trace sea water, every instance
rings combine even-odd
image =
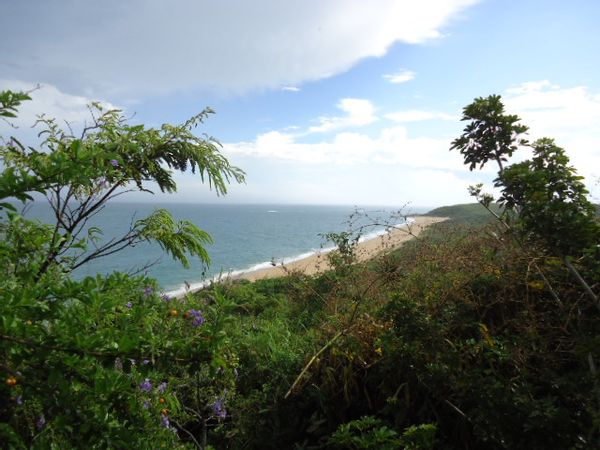
[[[102,238],[104,242],[123,235],[134,221],[146,217],[158,208],[166,208],[178,220],[189,220],[210,234],[215,242],[206,247],[211,259],[211,264],[207,267],[197,258],[190,258],[190,267],[186,269],[162,250],[159,245],[144,242],[111,255],[91,261],[77,269],[73,275],[79,278],[99,273],[106,274],[116,271],[133,273],[140,272],[157,279],[165,293],[180,290],[187,284],[194,287],[220,276],[270,267],[272,262],[279,263],[301,259],[333,245],[322,236],[327,233],[346,231],[375,221],[379,224],[362,230],[362,240],[385,232],[384,222],[396,226],[403,221],[396,208],[307,205],[258,205],[151,203],[124,203],[112,202],[91,220],[88,226],[96,226],[103,230]],[[42,202],[35,202],[25,215],[36,218],[52,224],[52,215],[48,205]],[[351,226],[350,217],[358,211],[360,218]],[[401,212],[415,213],[424,212],[422,208],[412,208]]]

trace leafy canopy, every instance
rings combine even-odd
[[[244,172],[231,165],[219,150],[219,143],[212,137],[198,137],[192,132],[213,110],[207,109],[180,125],[162,125],[159,129],[147,128],[143,125],[130,125],[120,110],[107,110],[99,103],[90,104],[91,120],[76,137],[70,126],[65,130],[58,126],[56,120],[42,116],[37,123],[43,141],[39,149],[23,145],[18,139],[10,138],[0,149],[0,158],[5,168],[0,175],[0,207],[16,210],[7,200],[14,198],[24,201],[33,200],[32,193],[37,192],[45,196],[56,217],[55,227],[44,244],[43,258],[34,273],[38,278],[53,264],[59,264],[68,272],[93,259],[111,254],[142,241],[154,241],[185,266],[190,265],[186,254],[201,258],[206,264],[210,260],[203,246],[211,241],[210,236],[190,222],[176,222],[167,211],[158,210],[151,217],[134,222],[124,235],[99,245],[100,231],[87,227],[88,221],[101,210],[108,201],[131,190],[151,192],[157,186],[162,192],[175,192],[177,188],[173,175],[175,171],[197,173],[218,195],[226,194],[229,181],[244,182]],[[21,102],[30,98],[24,93],[2,92],[0,96],[0,117],[14,117]],[[14,225],[16,217],[10,215],[8,227]]]
[[[89,220],[101,212],[109,201],[132,190],[149,191],[156,187],[165,192],[177,191],[173,172],[191,169],[220,194],[225,194],[228,181],[244,181],[244,172],[230,164],[219,151],[219,143],[210,137],[198,138],[192,131],[211,111],[205,111],[181,125],[164,125],[158,129],[129,124],[120,112],[94,104],[90,106],[92,120],[77,136],[69,126],[63,131],[53,119],[40,117],[42,144],[37,148],[26,146],[15,138],[0,140],[0,300],[0,441],[10,448],[190,448],[189,442],[197,442],[208,427],[215,428],[225,419],[231,394],[235,389],[236,358],[228,342],[226,317],[222,314],[228,302],[216,293],[210,305],[193,298],[175,299],[162,295],[154,279],[117,273],[74,280],[69,272],[93,259],[108,255],[143,241],[153,241],[186,266],[190,256],[197,256],[207,264],[210,258],[204,247],[212,238],[190,221],[176,221],[167,210],[158,209],[151,216],[133,221],[125,234],[103,241],[102,229],[90,226]],[[26,209],[35,197],[46,199],[54,215],[50,224],[31,219],[18,212],[13,199],[23,201]],[[0,92],[0,120],[15,118],[21,102],[30,98],[26,93]]]
[[[463,109],[462,121],[469,121],[462,135],[452,142],[451,149],[458,149],[464,157],[464,163],[469,165],[470,170],[475,169],[478,164],[480,169],[490,160],[496,161],[502,170],[503,163],[512,155],[519,145],[526,145],[527,141],[519,136],[527,131],[528,127],[519,123],[519,116],[504,114],[504,106],[499,95],[492,95],[486,98],[477,98]]]

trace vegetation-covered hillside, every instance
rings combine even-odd
[[[461,204],[439,207],[432,210],[426,213],[427,216],[447,217],[451,222],[467,225],[476,226],[488,224],[494,221],[494,217],[490,213],[484,206],[479,203],[472,203],[468,204]],[[496,204],[491,204],[490,209],[496,213],[500,213],[500,207]]]
[[[73,281],[70,270],[91,255],[101,256],[121,246],[152,238],[185,264],[186,252],[208,259],[201,245],[209,238],[189,222],[174,222],[165,211],[132,224],[131,232],[112,248],[95,247],[94,234],[81,234],[79,226],[125,184],[142,188],[149,179],[172,192],[176,187],[165,165],[180,171],[191,164],[222,192],[229,177],[241,180],[244,174],[229,165],[210,141],[199,140],[188,133],[195,120],[178,127],[165,125],[159,130],[131,127],[114,111],[97,119],[97,127],[80,139],[58,131],[51,121],[47,152],[38,152],[11,140],[0,149],[4,170],[0,178],[0,200],[4,201],[0,229],[0,370],[5,381],[0,389],[0,440],[5,448],[385,449],[587,449],[600,447],[600,329],[598,292],[600,288],[600,226],[583,185],[562,150],[548,139],[527,143],[517,117],[504,114],[499,96],[490,96],[465,107],[466,129],[453,145],[473,168],[489,162],[498,164],[499,199],[494,199],[478,186],[470,187],[479,204],[439,208],[429,213],[454,219],[435,225],[405,245],[364,264],[355,262],[353,240],[329,255],[334,269],[313,278],[297,273],[273,280],[223,282],[180,299],[164,297],[152,279],[116,273]],[[56,212],[57,224],[46,225],[23,218],[5,200],[13,196],[27,203],[33,190],[47,194]],[[25,95],[3,92],[0,111],[6,117],[13,115]],[[533,146],[533,159],[508,165],[516,144]]]

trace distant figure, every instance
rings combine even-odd
[[[272,258],[270,264],[274,267],[276,267],[277,264],[276,263],[274,259],[275,258]]]
[[[187,291],[189,291],[191,288],[190,284],[185,280],[184,279],[184,283]]]

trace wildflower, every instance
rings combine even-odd
[[[213,405],[213,411],[216,416],[220,419],[224,419],[227,415],[227,411],[224,407],[224,402],[223,398],[218,398]]]
[[[147,400],[146,399],[143,403],[143,408],[145,409],[149,409],[151,405],[149,401]]]
[[[111,159],[110,162],[111,165],[116,168],[119,167],[119,162],[115,159]]]
[[[172,299],[169,295],[165,294],[164,294],[160,297],[166,302],[168,302],[172,300]]]
[[[153,294],[154,290],[153,290],[152,286],[146,286],[143,291],[145,296],[149,296]]]
[[[152,389],[152,384],[148,378],[146,378],[139,386],[141,391],[146,392],[150,392]]]
[[[46,422],[45,418],[43,414],[41,414],[36,423],[36,426],[38,430],[39,430],[43,429],[46,423]]]
[[[133,304],[130,300],[129,302],[127,302],[125,306],[130,309],[132,308]]]
[[[142,362],[143,365],[148,365],[150,362],[150,360],[146,359],[145,358]]]
[[[166,428],[170,428],[170,422],[168,416],[163,414],[161,420],[162,426]]]
[[[188,311],[189,315],[193,318],[192,323],[193,326],[197,327],[203,325],[205,321],[205,319],[202,311],[192,309]]]
[[[21,395],[17,396],[16,400],[15,400],[17,404],[17,405],[21,405],[23,404],[23,400]]]
[[[102,188],[106,188],[109,187],[109,183],[107,179],[104,177],[100,177],[98,181],[98,187]]]
[[[157,391],[162,394],[163,393],[167,390],[168,385],[166,381],[165,383],[164,381],[160,383],[157,388]]]

